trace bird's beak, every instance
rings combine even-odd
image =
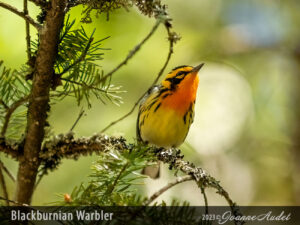
[[[203,67],[204,63],[202,63],[197,66],[193,68],[191,72],[194,73],[198,73],[199,70]]]

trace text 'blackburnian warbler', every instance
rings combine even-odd
[[[199,79],[198,72],[204,64],[201,64],[195,67],[189,66],[180,66],[173,69],[166,77],[161,84],[153,87],[145,96],[141,102],[137,122],[137,140],[160,147],[168,148],[177,147],[183,143],[188,133],[191,124],[192,124],[194,116],[194,107]]]

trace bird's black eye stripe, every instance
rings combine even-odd
[[[171,84],[171,89],[177,88],[176,87],[185,77],[189,72],[187,71],[180,71],[174,76],[166,79],[167,82],[168,80]]]
[[[171,83],[175,85],[179,84],[182,80],[183,78],[180,79],[175,77],[171,77],[173,78],[169,78],[165,80],[172,82]]]

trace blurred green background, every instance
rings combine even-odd
[[[196,107],[195,120],[186,141],[181,147],[186,159],[206,169],[210,174],[218,179],[234,200],[241,205],[300,205],[300,119],[300,1],[292,0],[283,1],[257,0],[191,0],[187,1],[175,0],[165,0],[170,15],[173,19],[174,30],[183,38],[175,45],[174,53],[166,72],[179,65],[195,65],[205,61],[205,66],[200,72],[200,81]],[[129,110],[144,91],[148,89],[164,62],[168,52],[168,44],[166,30],[162,26],[127,65],[114,74],[112,82],[128,92],[121,94],[124,104],[117,106],[109,103],[105,105],[98,100],[92,100],[92,109],[87,109],[85,115],[80,121],[75,130],[77,136],[89,136],[99,131]],[[121,8],[111,13],[108,22],[105,15],[93,18],[93,24],[83,24],[89,34],[96,26],[96,38],[111,37],[104,42],[103,47],[112,49],[104,51],[104,60],[98,62],[106,73],[117,65],[137,43],[143,39],[156,21],[142,15],[135,8],[131,8],[129,12]],[[88,180],[91,165],[97,156],[81,158],[77,161],[64,160],[59,169],[51,173],[42,180],[34,196],[33,204],[42,205],[58,200],[57,193],[70,193],[74,186]],[[24,21],[6,10],[0,8],[0,59],[4,61],[6,66],[18,69],[26,60]],[[63,101],[52,105],[49,121],[56,134],[68,132],[81,110],[74,99],[67,98]],[[161,197],[168,202],[173,198],[189,201],[193,205],[203,205],[203,199],[195,184],[191,182],[179,185]],[[122,135],[132,142],[135,138],[135,126],[137,111],[132,115],[106,132],[111,135]],[[149,195],[175,177],[164,166],[160,180],[147,180],[143,192]],[[213,191],[208,191],[209,205],[225,205],[225,201]],[[81,26],[80,21],[82,8],[76,7],[70,13],[72,19],[76,19],[76,26]],[[6,158],[1,154],[1,160],[16,173],[17,167],[15,162]],[[31,3],[29,9],[31,15],[37,15],[39,10]],[[5,1],[21,9],[22,1]],[[11,197],[13,194],[13,184],[7,179]],[[31,29],[32,38],[36,37],[33,29]]]

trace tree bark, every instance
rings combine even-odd
[[[48,9],[44,24],[40,32],[40,43],[36,60],[31,92],[28,109],[26,134],[25,136],[24,151],[23,155],[19,158],[19,166],[17,178],[17,183],[15,195],[16,201],[21,203],[30,204],[34,188],[37,173],[40,162],[39,157],[39,153],[41,149],[41,145],[44,138],[44,130],[48,110],[49,112],[49,94],[52,81],[54,75],[54,71],[53,67],[55,62],[58,47],[59,35],[61,28],[62,28],[65,14],[66,0],[51,0],[51,7]]]

